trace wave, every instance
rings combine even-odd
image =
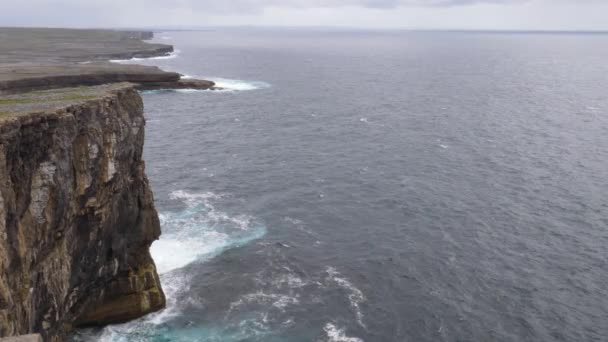
[[[295,305],[299,303],[299,299],[297,295],[295,296],[291,296],[283,294],[270,293],[266,293],[262,291],[257,292],[244,295],[236,301],[230,304],[229,314],[235,309],[241,306],[248,304],[260,304],[266,306],[270,305],[275,308],[283,310],[290,305]]]
[[[214,90],[214,92],[222,93],[222,92],[245,91],[263,89],[271,87],[269,83],[261,81],[251,81],[218,77],[194,77],[190,75],[182,75],[182,79],[191,79],[195,78],[206,79],[215,82],[216,86],[222,89],[218,90]],[[172,52],[164,56],[148,57],[145,58],[135,57],[128,59],[115,59],[109,61],[113,63],[126,64],[136,63],[142,61],[169,60],[178,57],[181,51],[177,49]],[[159,90],[154,90],[144,91],[144,93],[182,92],[187,93],[185,92],[195,93],[193,92],[209,91],[207,90],[185,89],[168,89],[166,90],[163,89]]]
[[[161,56],[149,57],[135,57],[128,59],[113,59],[109,61],[113,63],[126,64],[143,61],[150,60],[164,60],[177,58],[180,52],[179,50],[174,50],[174,51],[166,55]]]
[[[236,80],[220,78],[202,78],[215,82],[216,86],[222,89],[216,89],[218,90],[204,89],[167,89],[145,90],[141,91],[142,94],[153,94],[176,93],[181,93],[190,94],[203,92],[222,93],[240,91],[248,91],[268,88],[272,85],[268,83],[260,81],[254,81]],[[185,75],[181,78],[188,79],[194,78],[191,76]]]
[[[304,280],[300,277],[293,273],[288,273],[279,276],[272,280],[273,285],[277,288],[285,287],[289,289],[296,289],[301,288],[309,284]],[[291,272],[291,270],[287,267],[283,267],[286,269]]]
[[[171,199],[180,201],[186,205],[186,209],[180,212],[173,212],[161,213],[159,216],[164,232],[160,239],[152,245],[151,252],[160,274],[185,266],[193,261],[205,261],[221,253],[227,249],[241,246],[249,242],[262,237],[266,231],[264,226],[257,224],[252,216],[246,215],[230,215],[215,208],[213,201],[222,197],[213,193],[194,194],[179,190],[170,194]]]
[[[263,89],[271,87],[272,86],[268,83],[260,81],[250,81],[234,79],[230,79],[214,77],[210,77],[205,79],[207,79],[212,81],[216,83],[216,86],[221,88],[227,91],[243,91]]]
[[[361,327],[366,328],[363,319],[364,317],[360,305],[362,302],[366,301],[366,297],[363,295],[362,291],[357,288],[347,279],[341,276],[339,272],[335,268],[331,267],[327,267],[326,272],[329,276],[329,280],[335,283],[349,293],[348,295],[349,301],[351,306],[355,312],[357,322]]]
[[[363,342],[363,340],[359,338],[355,337],[350,337],[346,336],[344,329],[337,328],[333,323],[327,323],[324,328],[325,333],[326,333],[328,338],[328,342]]]

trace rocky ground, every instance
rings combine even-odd
[[[113,31],[109,30],[43,29],[17,28],[0,28],[0,95],[36,90],[88,85],[95,85],[118,82],[133,82],[143,89],[181,89],[185,88],[204,89],[214,89],[214,82],[199,80],[181,80],[181,75],[173,72],[167,72],[155,67],[136,65],[124,65],[107,62],[111,59],[128,59],[134,57],[149,57],[166,55],[174,51],[171,45],[148,43],[141,40],[152,38],[153,33],[147,32]]]
[[[150,57],[172,52],[173,48],[169,45],[148,43],[141,40],[153,38],[152,32],[137,32],[102,30],[49,29],[45,28],[0,28],[0,64],[11,63],[19,63],[25,61],[45,64],[49,63],[95,61],[103,61],[111,59],[119,59],[135,57]]]

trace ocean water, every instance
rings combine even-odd
[[[161,33],[154,39],[174,45],[178,51],[169,57],[134,61],[217,81],[224,91],[160,91],[143,93],[147,114],[145,160],[161,217],[163,237],[151,247],[168,297],[168,309],[126,324],[79,332],[74,340],[157,342],[174,341],[334,341],[608,341],[608,35],[588,34],[488,33],[230,30]]]

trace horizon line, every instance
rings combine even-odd
[[[608,34],[608,29],[530,29],[516,28],[508,29],[486,28],[418,28],[396,27],[371,27],[339,26],[313,25],[309,26],[303,25],[292,26],[272,25],[211,25],[207,26],[189,25],[180,26],[176,25],[160,26],[145,25],[143,26],[92,26],[88,27],[82,26],[46,26],[30,25],[8,26],[0,25],[0,28],[20,28],[43,29],[106,30],[141,30],[164,31],[202,31],[212,29],[257,29],[312,30],[345,31],[395,31],[451,33],[535,33],[539,34],[543,33],[554,34]]]

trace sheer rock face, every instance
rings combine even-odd
[[[40,332],[47,341],[60,341],[77,325],[98,325],[127,321],[164,307],[165,299],[148,246],[160,236],[160,226],[142,160],[144,137],[143,105],[141,98],[130,84],[102,90],[98,98],[42,112],[0,117],[0,337]]]

